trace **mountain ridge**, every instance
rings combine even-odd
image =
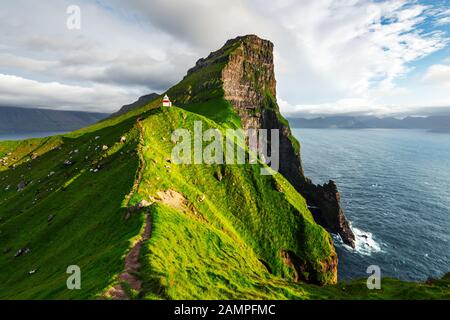
[[[66,111],[46,109],[10,107],[0,106],[0,133],[6,133],[10,134],[15,133],[38,132],[58,132],[56,131],[67,132],[77,130],[92,124],[109,116],[107,113],[99,113],[76,111]]]
[[[383,118],[371,116],[332,116],[328,117],[306,118],[289,117],[288,119],[292,127],[297,128],[331,128],[354,129],[368,129],[372,128],[393,129],[424,129],[439,132],[450,132],[450,116],[438,116],[416,117],[410,116],[403,118],[385,117]]]

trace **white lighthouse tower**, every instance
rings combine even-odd
[[[163,107],[171,107],[172,105],[172,104],[168,96],[166,95],[165,95],[162,102],[163,102]]]

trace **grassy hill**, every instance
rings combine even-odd
[[[179,99],[189,97],[180,107],[162,108],[159,98],[129,112],[72,133],[54,137],[0,143],[0,299],[298,299],[330,299],[449,298],[450,276],[424,284],[410,283],[389,279],[383,281],[382,290],[368,291],[364,281],[337,283],[337,259],[331,238],[327,231],[316,223],[301,194],[281,174],[262,176],[259,171],[263,164],[231,165],[210,164],[176,165],[171,159],[173,129],[184,128],[193,133],[194,123],[200,121],[204,129],[215,128],[221,132],[242,126],[240,119],[220,89],[209,83],[203,98],[182,94],[205,75],[192,75],[170,91]],[[66,268],[77,264],[81,269],[81,290],[68,290]]]

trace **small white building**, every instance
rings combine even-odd
[[[168,96],[166,95],[165,95],[162,102],[163,103],[163,107],[171,107],[172,105],[172,104]]]

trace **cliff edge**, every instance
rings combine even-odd
[[[190,69],[181,83],[168,91],[169,95],[174,98],[174,104],[181,106],[194,103],[199,103],[222,96],[230,103],[233,110],[239,117],[243,128],[268,129],[279,129],[280,135],[280,166],[279,170],[296,189],[307,201],[309,207],[316,221],[331,233],[339,234],[345,244],[355,247],[355,237],[346,218],[340,203],[340,195],[334,181],[321,185],[316,185],[304,175],[300,153],[300,144],[292,134],[288,123],[280,113],[276,98],[276,82],[274,70],[273,51],[274,44],[267,40],[262,39],[255,35],[247,35],[228,40],[222,48],[199,60],[194,67]]]

